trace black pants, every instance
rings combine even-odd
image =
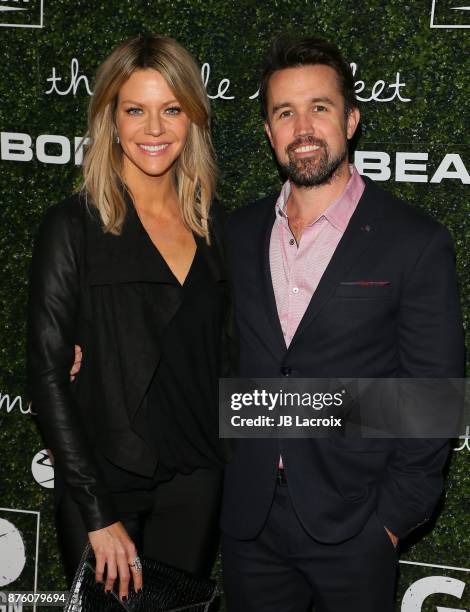
[[[225,592],[228,612],[307,612],[314,603],[315,612],[393,612],[397,562],[397,554],[384,528],[374,513],[357,536],[339,544],[323,544],[313,540],[303,528],[296,515],[288,494],[288,488],[278,486],[272,508],[263,531],[256,539],[247,541],[238,540],[222,534],[222,561]]]
[[[133,491],[115,496],[119,517],[136,545],[139,554],[203,576],[209,576],[216,555],[219,535],[218,524],[222,479],[222,470],[198,469],[188,475],[177,475],[170,480],[160,484],[152,491]],[[67,580],[71,583],[88,537],[77,505],[65,491],[61,491],[57,500],[56,521],[59,544],[63,559]]]

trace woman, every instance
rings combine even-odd
[[[228,289],[219,245],[221,225],[217,208],[213,204],[216,172],[209,129],[209,105],[198,67],[190,54],[171,38],[151,35],[130,40],[117,47],[99,68],[89,111],[89,145],[83,168],[84,181],[80,193],[48,210],[35,245],[30,286],[28,353],[31,394],[40,425],[55,458],[57,531],[69,580],[73,575],[88,537],[96,555],[96,580],[106,577],[105,590],[110,590],[118,577],[120,597],[127,596],[130,576],[137,591],[142,584],[137,553],[199,574],[209,574],[217,543],[217,521],[223,465],[229,453],[218,438],[217,405],[217,379],[227,371],[229,344]],[[81,371],[72,384],[68,378],[76,343],[84,350]]]

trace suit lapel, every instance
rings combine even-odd
[[[273,340],[276,346],[275,350],[275,354],[279,354],[280,350],[282,355],[287,349],[280,322],[276,303],[271,274],[270,259],[270,247],[271,235],[275,219],[275,199],[264,222],[264,230],[262,254],[261,267],[263,294],[263,298],[265,306],[265,311],[267,312]]]
[[[372,243],[378,232],[378,226],[374,221],[382,215],[382,207],[380,201],[374,198],[375,187],[367,180],[365,190],[335,251],[301,320],[290,345],[289,349],[293,346],[304,331],[313,321],[331,297],[342,278],[344,278],[360,256]]]

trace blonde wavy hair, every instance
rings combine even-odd
[[[86,137],[90,140],[83,164],[83,180],[81,188],[92,201],[99,211],[106,232],[119,235],[126,215],[125,187],[121,174],[122,150],[116,139],[115,115],[119,90],[124,83],[135,71],[145,69],[156,69],[163,77],[191,122],[184,148],[172,169],[184,223],[189,229],[209,242],[208,219],[211,203],[215,193],[217,171],[210,131],[210,105],[198,66],[190,53],[172,38],[154,34],[149,34],[128,40],[116,47],[98,69],[88,113],[88,131]]]

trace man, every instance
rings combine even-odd
[[[240,341],[240,376],[266,378],[289,377],[318,378],[463,377],[463,340],[451,238],[443,226],[383,191],[348,165],[348,142],[356,131],[360,117],[355,98],[353,74],[335,46],[318,39],[289,40],[282,37],[275,42],[261,78],[260,101],[266,132],[279,164],[288,179],[280,193],[234,212],[226,228],[227,256],[232,279]],[[227,468],[222,516],[224,581],[229,612],[305,612],[314,603],[316,612],[388,612],[393,610],[398,541],[430,517],[441,492],[448,445],[442,440],[355,440],[341,439],[237,439],[233,459]]]

